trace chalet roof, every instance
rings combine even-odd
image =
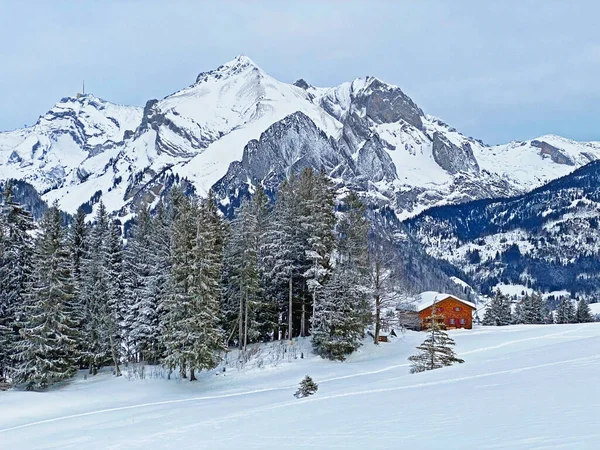
[[[476,305],[468,301],[459,298],[453,295],[445,293],[441,293],[433,291],[428,291],[420,294],[420,301],[417,305],[417,311],[422,311],[436,303],[448,298],[451,298],[464,304],[476,310]]]

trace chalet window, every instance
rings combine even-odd
[[[460,307],[456,307],[455,306],[454,311],[461,311],[461,308]]]
[[[453,325],[455,324],[455,319],[450,319],[450,324]]]
[[[463,325],[465,324],[465,319],[460,319],[460,324],[464,324]]]

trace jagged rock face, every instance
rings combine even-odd
[[[558,164],[563,164],[573,166],[574,162],[565,154],[561,150],[554,146],[543,141],[537,140],[532,140],[531,145],[540,149],[540,155],[548,155],[552,160],[554,162]]]
[[[355,108],[364,110],[367,117],[377,123],[394,123],[402,120],[419,129],[423,128],[421,118],[424,115],[422,111],[409,97],[404,94],[400,88],[388,85],[375,78],[371,80],[366,89],[359,91],[353,101]]]
[[[454,174],[462,172],[469,172],[471,173],[479,171],[479,167],[473,153],[470,143],[466,142],[460,147],[456,146],[439,132],[433,132],[432,153],[436,163],[450,174]]]
[[[351,155],[339,148],[335,141],[329,137],[305,114],[299,112],[291,115],[271,126],[256,140],[250,141],[244,149],[241,162],[234,162],[230,165],[227,173],[215,186],[217,197],[222,200],[227,199],[225,203],[236,202],[240,192],[248,192],[255,185],[261,183],[266,189],[275,190],[283,178],[291,173],[299,173],[305,168],[312,168],[322,170],[331,175],[351,179],[357,176],[357,170]]]

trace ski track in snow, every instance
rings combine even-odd
[[[409,385],[386,388],[364,390],[330,395],[283,402],[277,404],[246,410],[243,412],[231,414],[216,419],[212,419],[196,422],[192,424],[169,429],[145,436],[143,440],[138,440],[135,444],[140,444],[144,442],[155,442],[157,438],[175,434],[179,434],[184,431],[207,425],[215,425],[235,419],[252,416],[264,412],[284,408],[302,405],[304,403],[312,403],[341,398],[368,395],[387,392],[391,392],[412,389],[426,388],[434,386],[450,384],[461,382],[508,374],[513,374],[533,370],[588,361],[600,360],[600,355],[592,356],[522,367],[467,376],[429,382],[417,383]],[[118,444],[107,448],[113,449],[126,448],[131,448],[131,443],[127,442],[122,445]],[[390,378],[388,382],[397,378]]]
[[[19,425],[0,430],[0,434],[16,430],[72,419],[129,410],[182,403],[187,403],[244,396],[276,391],[292,389],[296,386],[284,386],[210,396],[195,397],[138,404],[112,408],[108,408],[46,419]],[[600,359],[600,355],[591,357],[581,358],[513,369],[426,383],[420,383],[397,387],[358,391],[308,399],[303,402],[311,401],[311,402],[344,397],[417,388],[457,382],[472,379],[482,378],[502,374],[513,373],[540,368],[571,363],[586,360]],[[464,352],[460,355],[466,355],[488,351],[524,342],[562,336],[580,330],[584,326],[580,326],[576,328],[529,338],[511,340],[498,345],[490,346]],[[409,363],[386,366],[381,369],[328,378],[319,381],[319,383],[327,383],[335,381],[377,374],[392,370],[397,368],[408,367]],[[296,400],[251,410],[241,413],[230,415],[214,421],[216,423],[228,419],[246,416],[258,412],[270,410],[301,403]],[[378,382],[383,382],[395,380],[402,377],[392,377]],[[205,421],[194,424],[210,423],[212,421]]]

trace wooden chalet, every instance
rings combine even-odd
[[[427,329],[429,321],[432,315],[433,309],[435,306],[435,314],[441,316],[437,321],[447,329],[454,329],[459,328],[472,329],[473,313],[476,309],[476,305],[470,302],[449,294],[443,294],[431,292],[421,294],[422,303],[417,308],[421,324],[421,329]]]

